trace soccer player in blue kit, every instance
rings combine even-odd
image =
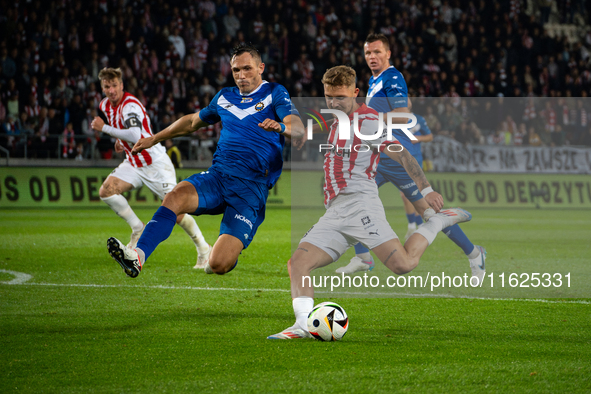
[[[401,72],[391,65],[389,61],[391,54],[387,37],[382,34],[371,34],[367,37],[364,47],[365,59],[372,73],[369,83],[369,89],[365,104],[381,113],[396,112],[410,112],[407,85]],[[386,183],[391,182],[399,189],[414,206],[418,213],[426,220],[436,212],[429,205],[429,194],[433,191],[431,187],[419,191],[415,183],[399,163],[382,154],[380,160],[375,181],[379,187]],[[442,230],[446,235],[463,250],[469,260],[473,278],[477,278],[473,283],[481,283],[485,274],[485,265],[486,251],[480,246],[474,245],[457,224]],[[368,249],[359,242],[355,247],[356,256],[352,258],[348,265],[337,269],[338,273],[351,273],[373,269],[374,263]],[[392,132],[400,142],[417,159],[417,149],[408,136],[398,129]],[[402,121],[394,119],[393,123],[406,123],[406,118]]]
[[[191,133],[200,128],[221,121],[223,125],[212,165],[207,171],[193,175],[178,184],[164,199],[161,206],[147,225],[134,250],[129,248],[113,237],[108,239],[108,251],[130,277],[137,277],[146,261],[157,246],[171,234],[177,215],[184,213],[195,215],[208,214],[212,215],[223,214],[219,237],[214,245],[208,262],[204,268],[207,273],[224,274],[233,269],[242,250],[248,247],[265,216],[265,207],[269,189],[273,187],[282,172],[282,153],[285,137],[304,137],[304,127],[297,111],[292,110],[292,102],[286,89],[281,85],[264,81],[262,75],[264,68],[259,52],[251,45],[242,44],[234,49],[231,61],[231,69],[237,87],[225,88],[219,91],[208,106],[197,113],[186,115],[152,137],[139,139],[131,153],[136,154],[162,141]]]

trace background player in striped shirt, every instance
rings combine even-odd
[[[408,89],[402,73],[389,63],[391,54],[388,38],[382,34],[369,34],[364,45],[365,60],[372,73],[369,83],[369,89],[366,100],[368,106],[382,113],[395,112],[410,112],[410,102],[408,96]],[[388,183],[394,184],[407,198],[412,203],[419,214],[426,218],[431,214],[429,194],[433,192],[432,188],[421,188],[399,163],[382,154],[376,178],[378,186]],[[444,233],[463,250],[469,260],[473,278],[477,278],[478,283],[483,279],[485,272],[485,263],[486,251],[482,247],[473,244],[457,224],[449,228],[444,229]],[[339,268],[337,272],[351,273],[360,271],[371,270],[374,264],[368,249],[359,243],[355,248],[356,255],[346,267]],[[412,153],[415,149],[412,140],[401,131],[395,129],[393,132],[403,146]],[[393,123],[406,123],[405,119],[394,118]]]
[[[327,146],[333,146],[325,153],[324,166],[325,177],[324,190],[326,212],[320,219],[303,237],[289,263],[292,296],[296,323],[282,332],[269,336],[268,339],[291,339],[311,337],[307,329],[307,319],[314,306],[314,290],[310,281],[304,281],[304,277],[310,277],[311,270],[325,266],[337,260],[351,246],[359,242],[367,245],[388,268],[398,275],[410,272],[418,265],[420,257],[442,229],[456,223],[471,220],[471,215],[462,209],[451,209],[435,214],[402,245],[387,221],[382,203],[379,197],[375,177],[381,153],[400,163],[422,189],[430,186],[422,170],[412,155],[395,140],[387,141],[385,133],[376,138],[371,138],[386,125],[380,124],[377,112],[364,104],[358,105],[356,100],[359,90],[356,86],[356,72],[346,65],[330,68],[323,76],[324,92],[328,108],[340,111],[347,115],[334,120],[330,128]],[[363,139],[350,132],[351,137],[347,139],[338,138],[339,123],[346,122],[351,131],[355,113],[358,121],[357,127]],[[432,202],[438,212],[443,205],[443,198],[437,192],[432,192]]]
[[[132,232],[128,247],[135,248],[145,226],[132,209],[126,199],[122,194],[145,185],[161,199],[176,186],[176,174],[172,163],[163,146],[158,144],[135,155],[131,151],[134,144],[140,139],[152,136],[151,122],[144,107],[137,98],[123,90],[122,69],[104,68],[98,76],[106,98],[101,101],[100,108],[109,124],[105,123],[100,117],[95,117],[91,125],[93,129],[104,132],[117,138],[114,149],[118,152],[126,151],[126,159],[106,178],[99,191],[99,197],[118,215],[130,225]],[[190,237],[197,248],[198,256],[195,268],[203,268],[208,260],[211,248],[205,241],[202,234],[193,217],[182,214],[176,218],[176,223],[180,225]]]

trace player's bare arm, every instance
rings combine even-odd
[[[390,152],[387,148],[383,151],[392,159],[400,163],[417,186],[419,190],[423,191],[424,190],[431,187],[423,171],[414,157],[405,149],[399,152]],[[433,191],[423,196],[427,202],[436,212],[440,211],[444,204],[443,197],[438,193]]]
[[[210,125],[199,118],[199,113],[189,114],[182,117],[166,128],[158,133],[150,137],[140,139],[134,146],[132,150],[132,154],[136,154],[155,145],[160,142],[180,136],[192,133],[202,127]]]

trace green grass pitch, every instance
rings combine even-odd
[[[197,253],[178,225],[169,239],[156,250],[137,279],[128,278],[106,252],[106,240],[110,235],[126,239],[130,235],[126,224],[106,208],[100,209],[0,210],[0,327],[0,392],[59,393],[245,392],[250,393],[276,393],[337,392],[341,393],[446,392],[591,393],[591,294],[586,290],[591,277],[589,211],[547,210],[472,210],[475,219],[464,227],[472,240],[488,248],[487,269],[526,271],[537,267],[542,271],[570,267],[585,298],[532,300],[526,294],[494,293],[495,298],[511,296],[510,300],[467,298],[338,298],[323,294],[315,302],[331,300],[341,303],[350,316],[350,330],[341,342],[327,343],[312,340],[272,341],[265,338],[294,323],[286,266],[291,247],[291,212],[287,209],[268,209],[266,220],[249,249],[243,252],[236,270],[222,277],[192,270]],[[438,237],[417,268],[420,274],[442,268],[460,273],[468,270],[467,258],[446,237]],[[203,216],[197,220],[209,242],[217,239],[220,218]],[[388,216],[398,234],[405,232],[404,214],[388,211]],[[32,275],[24,284],[5,284],[17,278],[6,270]],[[154,209],[138,209],[138,217],[147,222]]]

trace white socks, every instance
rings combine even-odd
[[[475,245],[473,251],[469,254],[467,256],[470,260],[475,259],[480,257],[480,251]]]
[[[209,248],[209,246],[205,240],[194,218],[190,214],[185,214],[183,218],[179,224],[184,230],[191,238],[195,244],[197,248],[199,253],[206,252]]]
[[[314,299],[310,297],[300,296],[301,297],[294,298],[292,302],[295,316],[296,318],[296,326],[308,332],[307,321],[309,313],[313,310],[314,304]]]
[[[442,219],[436,216],[432,216],[429,221],[425,223],[417,229],[415,233],[420,234],[425,237],[430,246],[436,237],[437,233],[443,229],[444,224]]]
[[[366,252],[357,254],[355,255],[360,258],[365,262],[367,262],[371,261],[371,254],[369,252]]]
[[[117,194],[112,196],[104,198],[101,198],[115,213],[126,221],[130,226],[133,232],[137,232],[141,231],[144,225],[131,208],[127,200],[121,194]]]

